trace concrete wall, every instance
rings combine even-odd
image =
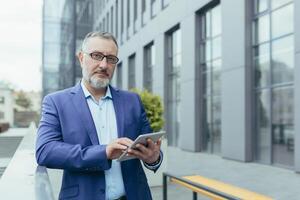
[[[250,38],[247,38],[247,19],[246,21],[247,14],[246,10],[247,10],[246,0],[239,1],[223,0],[221,6],[222,4],[222,58],[223,60],[221,81],[222,101],[222,156],[228,158],[242,161],[246,161],[250,159],[247,150],[246,130],[246,108],[247,107],[246,100],[246,78],[247,74],[246,65],[246,47]],[[231,9],[235,7],[240,9]]]

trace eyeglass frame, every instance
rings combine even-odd
[[[96,61],[103,61],[104,58],[106,58],[106,62],[110,64],[117,64],[119,62],[119,58],[117,56],[111,55],[104,55],[103,53],[99,52],[92,52],[90,53],[82,51],[83,53],[89,55],[90,57],[91,58]],[[99,60],[92,57],[94,56],[91,56],[95,53],[100,54],[103,56],[101,60],[100,58]],[[108,61],[109,56],[110,57],[113,57],[117,59],[117,62],[113,63]]]

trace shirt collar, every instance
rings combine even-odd
[[[81,83],[81,85],[84,95],[86,99],[90,97],[93,98],[93,97],[84,84],[82,80]],[[102,98],[101,96],[102,101],[104,99],[112,99],[111,91],[109,86],[108,85],[106,92],[106,93]]]

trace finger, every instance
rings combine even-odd
[[[147,141],[148,148],[153,149],[155,148],[155,144],[152,139],[148,138]]]
[[[161,147],[162,139],[161,138],[157,141],[156,145],[157,144],[158,147],[159,145],[159,149]]]
[[[146,147],[142,144],[138,143],[140,144],[135,145],[135,149],[136,148],[141,152],[144,154],[149,154],[150,153],[150,149]]]
[[[127,138],[119,138],[118,140],[117,138],[117,143],[128,146],[131,146],[133,143],[133,141]]]
[[[142,160],[146,158],[145,157],[143,153],[138,150],[130,149],[128,150],[128,154],[136,157]]]
[[[126,145],[121,144],[117,143],[114,143],[111,145],[112,149],[125,150],[128,148]]]

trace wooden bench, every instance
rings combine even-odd
[[[234,200],[273,200],[270,197],[263,195],[244,189],[212,179],[206,178],[198,175],[178,177],[167,173],[163,173],[163,200],[167,200],[167,179],[169,178],[170,182],[172,182],[187,188],[193,191],[193,200],[197,200],[197,195],[198,193],[202,195],[210,198],[214,200],[227,200],[225,199]]]

